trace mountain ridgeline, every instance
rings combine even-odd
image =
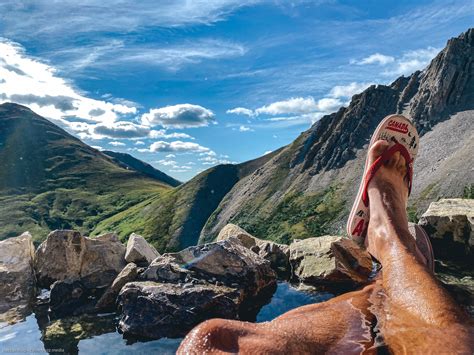
[[[451,39],[425,70],[397,79],[390,85],[375,85],[354,96],[348,106],[322,118],[289,145],[255,160],[236,165],[221,165],[208,169],[184,184],[127,154],[111,152],[101,152],[89,147],[53,124],[19,105],[9,104],[0,105],[0,160],[5,168],[0,173],[0,240],[27,230],[42,239],[47,231],[58,228],[75,228],[92,235],[114,230],[124,239],[132,232],[142,234],[161,251],[170,251],[213,240],[224,225],[231,222],[239,225],[258,237],[282,242],[332,233],[341,233],[361,178],[368,141],[377,124],[388,114],[402,113],[414,121],[421,135],[420,151],[415,166],[414,186],[409,207],[410,218],[415,220],[431,201],[444,197],[460,197],[472,190],[474,178],[474,63],[474,28],[455,38]]]

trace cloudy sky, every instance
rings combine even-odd
[[[1,0],[0,5],[0,102],[12,101],[26,105],[98,149],[127,152],[184,181],[215,164],[242,162],[262,155],[289,143],[323,115],[334,111],[348,102],[351,96],[372,84],[388,84],[397,77],[425,67],[451,36],[457,36],[472,24],[474,10],[472,0],[446,1],[418,1],[260,0],[119,0],[97,1]]]

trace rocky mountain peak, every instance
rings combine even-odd
[[[371,134],[381,119],[391,113],[402,113],[412,118],[422,135],[453,112],[474,108],[474,79],[473,52],[474,29],[470,29],[458,37],[449,40],[446,47],[436,56],[424,71],[417,71],[408,77],[402,76],[389,85],[372,85],[361,93],[353,96],[350,105],[346,108],[342,108],[337,112],[323,117],[293,143],[297,145],[296,152],[291,159],[290,168],[301,164],[301,171],[308,171],[311,175],[343,166],[346,162],[355,157],[355,152],[367,143]]]

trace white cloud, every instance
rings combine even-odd
[[[174,158],[177,156],[174,154],[168,154],[164,157],[169,158]]]
[[[121,146],[125,146],[125,143],[117,141],[111,141],[113,142],[109,142],[108,144],[116,147]]]
[[[264,120],[273,124],[267,126],[278,128],[279,126],[280,128],[287,127],[304,124],[313,124],[321,118],[325,113],[319,112],[312,113],[294,116],[288,116],[274,117]]]
[[[124,33],[133,32],[143,27],[153,26],[174,28],[180,26],[203,24],[210,24],[222,20],[241,7],[256,4],[260,0],[224,0],[190,1],[186,0],[160,1],[158,7],[156,1],[150,0],[135,1],[109,0],[105,3],[98,0],[89,0],[85,2],[69,1],[52,2],[47,0],[35,0],[34,4],[20,3],[15,0],[5,0],[0,3],[0,13],[9,15],[2,18],[2,33],[25,37],[39,37],[46,36],[51,38],[72,37],[82,33],[115,32]],[[54,18],[54,23],[50,20]]]
[[[170,160],[162,159],[155,162],[157,163],[164,166],[176,166],[177,164],[177,162],[173,160]]]
[[[266,155],[272,153],[272,151],[270,150],[266,151],[265,151],[263,155]]]
[[[394,66],[386,70],[383,74],[389,76],[393,76],[408,75],[414,72],[414,71],[424,69],[437,54],[439,53],[440,49],[432,47],[427,47],[429,48],[416,50],[406,52],[399,58],[395,61]]]
[[[363,65],[374,64],[383,65],[381,66],[386,65],[395,61],[395,58],[391,56],[385,55],[379,53],[375,53],[358,61],[353,60],[352,59],[351,64]]]
[[[397,57],[389,56],[378,53],[369,56],[359,61],[355,60],[351,60],[351,64],[363,65],[372,64],[378,64],[387,68],[382,74],[389,76],[393,76],[408,75],[417,70],[420,70],[426,67],[433,58],[439,53],[440,49],[432,47],[426,47],[428,48],[408,51]]]
[[[359,93],[363,91],[371,85],[373,85],[373,83],[364,83],[352,82],[346,85],[342,85],[334,86],[331,90],[329,94],[330,97],[337,98],[350,98],[354,95]]]
[[[315,111],[319,108],[313,97],[302,98],[301,96],[296,98],[291,98],[287,100],[275,102],[265,106],[262,106],[254,111],[258,114],[278,115],[281,114],[301,114]]]
[[[317,106],[318,110],[323,112],[328,113],[335,111],[343,105],[343,102],[336,98],[325,98],[318,100]]]
[[[242,125],[239,127],[239,131],[241,132],[245,132],[254,131],[252,128]]]
[[[150,133],[150,128],[146,126],[136,124],[131,122],[125,121],[120,121],[116,122],[102,124],[98,124],[92,127],[92,136],[97,136],[100,138],[108,137],[117,138],[139,138],[148,136]]]
[[[163,138],[164,139],[190,139],[194,140],[194,137],[184,133],[168,133],[167,134],[165,130],[151,130],[148,136],[153,139]]]
[[[168,106],[156,109],[152,109],[147,113],[142,115],[142,123],[146,125],[160,125],[166,128],[184,128],[209,126],[209,124],[214,122],[214,113],[210,110],[198,105],[188,104],[180,104],[172,106]]]
[[[135,145],[138,145],[136,146],[141,145],[145,145],[145,142],[143,141],[137,140],[139,141],[135,141]]]
[[[137,108],[101,100],[92,99],[75,89],[71,83],[59,76],[55,68],[35,58],[28,56],[19,44],[0,38],[0,76],[3,80],[0,84],[0,103],[9,101],[18,103],[27,106],[39,114],[54,121],[67,129],[85,132],[93,124],[99,123],[109,125],[126,116],[137,112]]]
[[[92,145],[91,147],[100,151],[102,151],[105,149],[103,147],[95,145]]]
[[[144,47],[133,46],[129,48],[117,49],[116,47],[108,56],[104,56],[102,59],[90,64],[90,66],[99,67],[110,66],[128,63],[134,63],[165,67],[170,70],[176,71],[189,64],[197,64],[205,60],[214,60],[242,56],[248,51],[243,45],[236,43],[213,39],[205,39],[169,46],[162,46],[158,48],[152,48],[148,45]]]
[[[172,142],[158,141],[151,144],[149,148],[149,152],[191,152],[206,153],[212,151],[208,148],[200,145],[196,143],[190,142],[174,141]]]
[[[198,159],[201,163],[203,165],[207,165],[211,166],[221,164],[235,164],[238,162],[227,160],[229,159],[219,159],[214,156],[206,156]]]
[[[293,98],[283,101],[274,102],[266,106],[260,107],[255,111],[259,114],[277,115],[292,114],[296,114],[301,115],[319,112],[329,113],[343,105],[343,102],[336,98],[332,97],[323,98],[317,101],[312,97],[303,98],[299,97],[297,98]]]
[[[255,113],[251,110],[247,108],[241,107],[236,107],[238,108],[231,109],[226,111],[227,115],[228,114],[245,115],[251,117],[255,116]]]

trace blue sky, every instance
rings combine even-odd
[[[347,104],[351,96],[372,84],[387,84],[399,76],[424,68],[449,39],[468,29],[474,17],[473,1],[328,1],[191,0],[157,1],[95,0],[54,2],[45,0],[27,1],[4,0],[0,4],[0,102],[12,101],[24,104],[66,129],[92,146],[129,153],[184,181],[201,171],[219,163],[240,162],[255,158],[289,143],[321,117]]]

